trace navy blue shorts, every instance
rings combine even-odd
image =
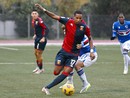
[[[45,41],[46,42],[40,42],[40,38],[39,40],[37,39],[35,39],[34,46],[35,49],[44,50],[46,46],[47,40],[46,38]]]
[[[78,58],[78,56],[76,56],[67,52],[62,49],[57,53],[55,60],[55,65],[58,66],[67,66],[73,68]]]

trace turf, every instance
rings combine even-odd
[[[43,56],[44,60],[44,65],[45,71],[43,74],[37,75],[32,73],[32,71],[35,67],[35,57],[33,51],[33,46],[9,46],[1,47],[0,45],[0,94],[0,98],[65,98],[70,97],[64,95],[59,88],[59,86],[60,86],[66,82],[67,81],[64,81],[60,84],[51,89],[50,90],[51,94],[50,96],[46,96],[45,94],[41,92],[41,88],[51,82],[55,77],[53,74],[54,63],[54,59],[56,54],[60,48],[60,46],[47,46],[45,51],[44,52]],[[92,86],[88,91],[87,93],[79,94],[82,85],[80,80],[76,73],[75,72],[74,78],[74,82],[75,90],[76,90],[73,96],[69,96],[72,98],[80,98],[78,97],[87,98],[130,98],[130,73],[126,74],[128,75],[123,75],[123,60],[122,56],[120,52],[120,47],[118,46],[96,46],[97,48],[98,55],[98,59],[96,63],[91,66],[87,68],[85,68],[85,71],[87,75],[88,80],[91,84]]]

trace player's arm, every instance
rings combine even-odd
[[[39,4],[35,4],[36,8],[37,7],[46,13],[47,15],[56,20],[59,20],[60,18],[61,17],[57,15],[52,12],[49,11],[43,7]]]
[[[113,24],[112,29],[112,35],[110,39],[113,40],[116,38],[116,33],[117,35],[116,31],[117,31],[115,24]]]
[[[88,44],[89,40],[85,38],[85,40],[81,41],[81,44],[77,44],[76,47],[77,45],[77,49],[80,49],[87,44]]]
[[[90,32],[90,28],[86,26],[86,33],[85,34],[87,35],[90,47],[90,57],[92,61],[95,57],[93,47],[94,49],[92,37]]]

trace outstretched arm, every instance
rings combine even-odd
[[[52,12],[51,12],[47,10],[39,4],[35,4],[35,6],[44,11],[47,15],[56,20],[59,20],[60,18],[61,17],[57,15]]]

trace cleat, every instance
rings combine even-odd
[[[48,89],[44,87],[42,89],[42,93],[43,91],[46,95],[50,95],[50,93]]]
[[[128,72],[128,66],[127,68],[125,65],[123,74],[126,75]]]
[[[87,90],[92,86],[90,84],[87,85],[82,87],[81,91],[79,92],[81,93],[89,91]]]
[[[39,69],[37,66],[33,71],[33,73],[37,72]]]
[[[36,74],[40,74],[44,72],[44,69],[39,70],[41,69],[38,70],[34,73]]]
[[[123,74],[126,75],[128,72],[128,70],[124,70]]]

